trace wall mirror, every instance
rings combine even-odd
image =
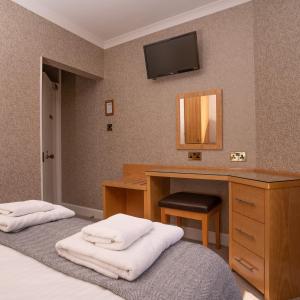
[[[176,98],[177,112],[177,149],[222,149],[222,89],[213,89],[199,92],[180,94]]]

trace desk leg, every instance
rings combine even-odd
[[[160,209],[158,205],[159,200],[160,200],[170,194],[170,178],[159,177],[151,176],[147,176],[147,196],[145,202],[144,210],[145,218],[147,218],[154,221],[161,221]]]
[[[216,243],[216,248],[219,249],[221,248],[220,243],[220,225],[221,215],[221,211],[222,210],[218,209],[214,216],[215,222],[215,227]]]
[[[142,218],[144,217],[144,202],[143,204],[144,196],[145,192],[140,190],[126,189],[126,213],[130,215]]]
[[[207,215],[204,215],[202,219],[202,240],[203,246],[208,247],[208,219]]]
[[[106,187],[104,186],[102,186],[102,203],[103,215],[103,219],[107,218],[108,217],[107,214],[107,202]]]
[[[104,218],[107,218],[115,214],[120,213],[126,213],[126,190],[121,188],[110,187],[104,186],[103,189],[103,214]]]
[[[148,218],[149,220],[148,213],[149,208],[148,195],[147,191],[146,189],[143,193],[143,204],[144,214],[144,218]]]
[[[231,269],[233,268],[232,265],[233,256],[232,253],[232,236],[233,238],[232,231],[232,212],[233,208],[232,201],[232,184],[233,183],[229,182],[229,265]]]

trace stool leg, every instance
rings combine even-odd
[[[220,210],[218,210],[215,214],[215,226],[216,242],[216,248],[219,249],[221,248],[220,243],[220,221],[221,217]]]
[[[181,218],[177,216],[176,219],[176,225],[180,227],[182,227],[180,226],[182,225]]]
[[[169,223],[169,219],[168,215],[165,214],[165,209],[163,208],[161,208],[161,223],[167,224]]]
[[[203,246],[208,247],[208,219],[207,215],[205,215],[202,220],[202,240]]]

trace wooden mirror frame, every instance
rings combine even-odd
[[[176,97],[176,145],[178,150],[221,150],[223,146],[223,115],[222,110],[223,112],[222,101],[222,89],[215,88],[217,89],[211,89],[203,91],[197,92],[178,94]],[[206,144],[202,143],[196,144],[181,144],[180,141],[180,99],[188,97],[199,96],[199,97],[204,96],[208,96],[210,95],[216,95],[216,143]]]

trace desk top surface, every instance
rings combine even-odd
[[[125,178],[121,178],[113,180],[106,180],[101,184],[104,186],[111,187],[122,188],[138,190],[146,190],[146,178],[136,177],[129,177]]]
[[[154,175],[154,173],[159,173],[163,174],[167,173],[184,175],[185,174],[201,175],[216,176],[228,176],[246,179],[249,180],[253,180],[268,183],[273,183],[291,181],[295,181],[300,180],[300,177],[284,176],[280,175],[276,175],[267,173],[250,171],[234,170],[220,170],[210,169],[212,170],[207,169],[203,170],[197,169],[167,169],[154,169],[146,171],[147,175]]]

